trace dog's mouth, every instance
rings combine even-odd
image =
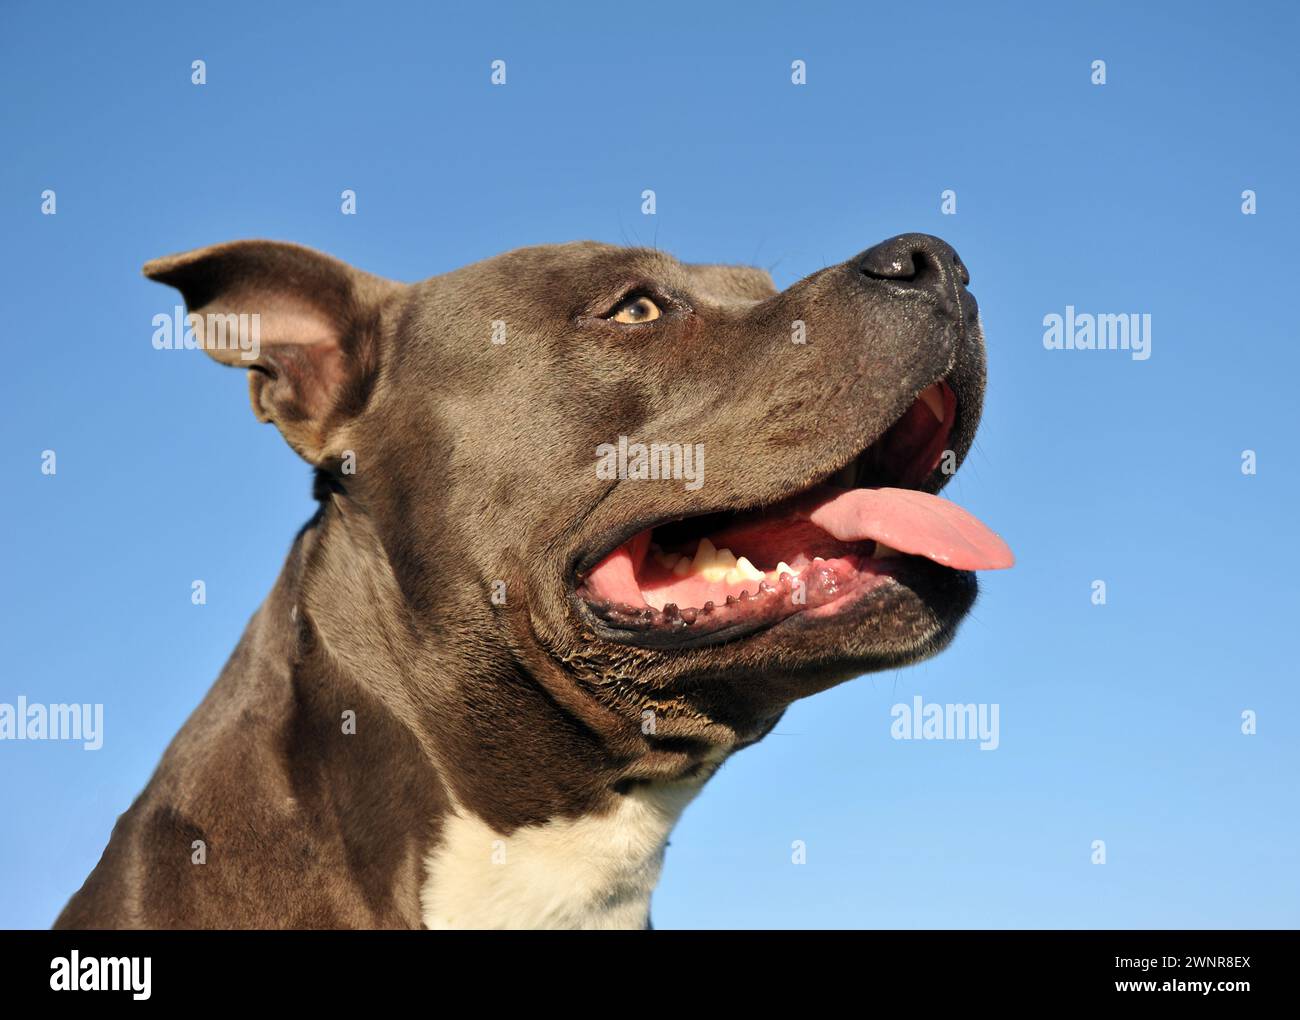
[[[1007,545],[983,523],[952,502],[921,489],[942,465],[957,411],[956,394],[944,380],[923,389],[905,413],[852,462],[822,482],[774,504],[737,513],[711,513],[659,523],[622,542],[576,579],[575,592],[596,618],[605,637],[657,647],[690,647],[739,638],[797,615],[822,618],[840,615],[927,560],[951,572],[1009,568],[1015,560]]]

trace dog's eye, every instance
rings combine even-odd
[[[650,322],[659,318],[662,313],[658,305],[647,296],[637,296],[626,300],[616,307],[610,316],[615,322],[626,324],[641,324]]]

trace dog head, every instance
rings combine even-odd
[[[1010,552],[988,529],[936,494],[960,464],[976,432],[984,386],[983,340],[965,266],[937,237],[899,236],[778,292],[766,273],[752,268],[686,264],[658,251],[585,242],[520,249],[411,286],[382,280],[303,247],[263,241],[234,242],[150,262],[145,274],[182,290],[193,317],[258,316],[257,349],[207,346],[220,361],[249,368],[253,408],[319,470],[327,502],[366,519],[381,545],[414,640],[436,643],[441,635],[464,635],[478,662],[467,683],[489,685],[510,669],[525,670],[564,704],[587,703],[602,722],[658,746],[734,749],[763,735],[790,702],[861,673],[922,659],[946,645],[976,595],[973,570],[1011,565]]]

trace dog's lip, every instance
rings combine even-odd
[[[597,637],[622,643],[634,640],[638,646],[676,651],[684,651],[724,643],[748,636],[759,631],[773,630],[790,617],[770,623],[753,620],[733,623],[711,631],[686,632],[656,628],[640,629],[615,625],[601,618],[581,596],[574,592],[573,597],[587,628]]]
[[[842,619],[858,608],[882,597],[889,588],[905,582],[916,567],[912,563],[920,557],[902,557],[891,569],[891,573],[878,575],[873,583],[865,583],[812,610],[781,613],[772,618],[748,617],[710,629],[706,626],[691,629],[653,625],[639,627],[618,625],[600,616],[592,605],[575,590],[571,595],[587,628],[602,639],[669,651],[684,651],[722,644],[760,633],[778,632],[795,621],[802,621],[800,625],[815,624],[831,619]],[[955,574],[969,574],[926,562],[929,567]]]

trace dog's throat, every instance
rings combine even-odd
[[[640,929],[648,926],[651,896],[661,874],[669,833],[704,780],[640,784],[615,799],[604,813],[553,819],[541,825],[524,826],[507,835],[496,832],[481,819],[458,807],[445,817],[437,846],[429,853],[421,900],[424,925],[431,929]]]

